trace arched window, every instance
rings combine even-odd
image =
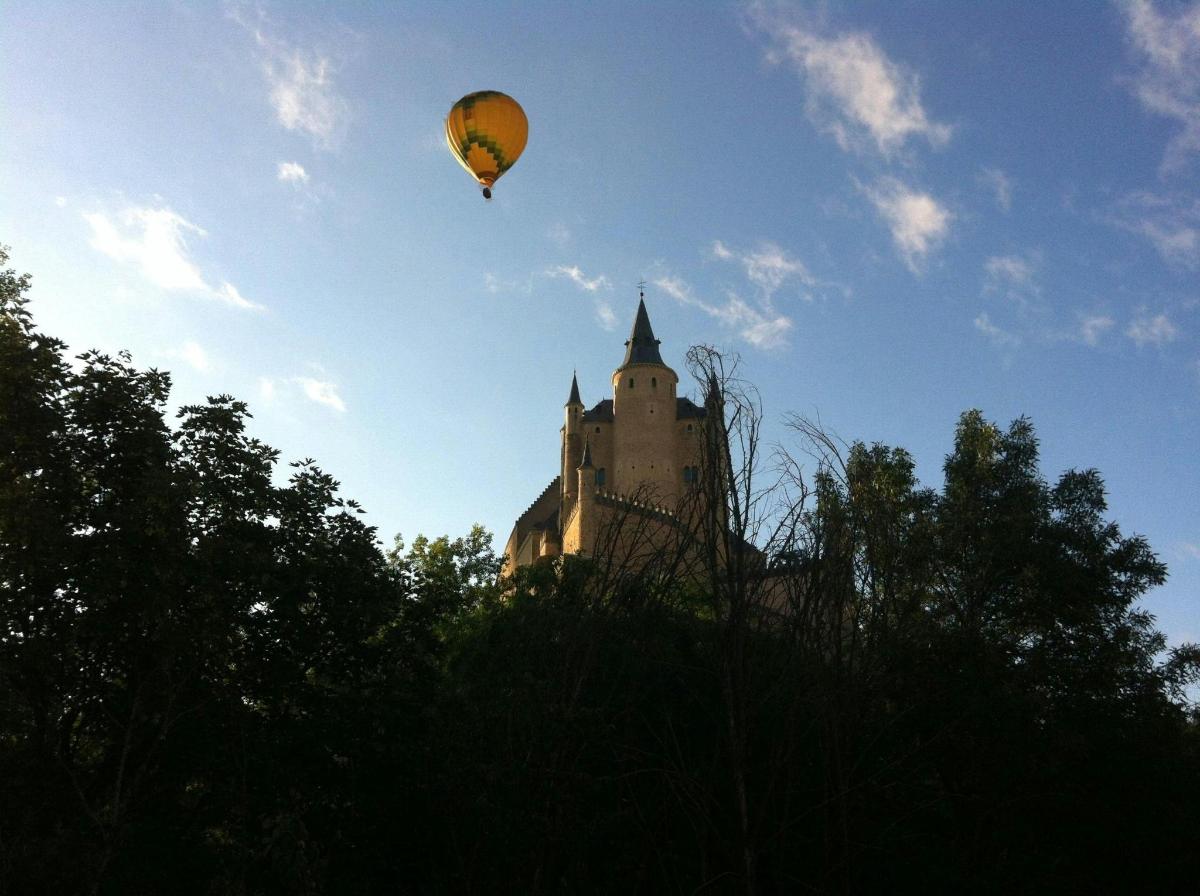
[[[693,425],[689,423],[686,427],[686,431],[688,432],[692,432],[693,430]]]
[[[597,487],[603,487],[606,483],[606,468],[600,468],[596,470],[595,477],[595,483]]]
[[[686,483],[692,483],[692,470],[690,466],[683,466],[683,481]]]
[[[596,433],[600,433],[601,431],[601,427],[596,425],[595,430]]]
[[[630,389],[634,389],[635,379],[631,377],[629,381],[629,385]]]
[[[657,383],[656,377],[652,377],[651,382],[652,389],[656,389]]]

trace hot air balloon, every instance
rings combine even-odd
[[[458,161],[482,186],[484,199],[491,199],[491,187],[516,161],[525,147],[528,134],[528,122],[522,107],[508,95],[495,91],[481,91],[469,94],[454,104],[446,119],[445,126],[447,145]]]

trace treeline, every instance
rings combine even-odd
[[[1200,726],[1186,696],[1196,682],[1197,650],[1170,649],[1136,601],[1167,574],[1146,543],[1106,520],[1103,483],[1093,470],[1042,478],[1033,428],[1023,419],[1003,430],[971,412],[961,419],[940,491],[920,487],[906,452],[877,445],[841,446],[801,420],[795,428],[812,461],[760,490],[752,413],[730,378],[730,427],[714,430],[709,529],[718,524],[726,546],[704,555],[699,576],[663,563],[635,574],[581,561],[536,566],[505,583],[487,532],[383,547],[332,478],[305,460],[279,485],[278,452],[247,434],[247,406],[225,395],[167,417],[168,375],[94,352],[71,364],[63,344],[37,331],[27,308],[28,278],[0,269],[0,893],[209,894],[428,893],[1119,892],[1193,892],[1200,869]],[[718,357],[697,354],[706,375],[722,375]],[[766,555],[728,548],[753,541]]]

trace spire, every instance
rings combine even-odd
[[[583,403],[580,396],[577,380],[576,372],[574,370],[573,373],[570,394],[566,405],[571,405],[575,404],[582,405]]]
[[[644,303],[644,294],[640,293],[638,309],[629,340],[625,344],[627,348],[622,368],[633,364],[664,364],[658,348],[660,340],[655,339]]]
[[[585,436],[585,444],[582,458],[578,469],[585,469],[593,467],[590,449],[590,440]]]
[[[721,400],[721,387],[715,371],[710,371],[708,379],[705,402],[707,403],[711,401],[717,401]]]

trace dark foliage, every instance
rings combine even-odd
[[[1197,649],[1170,650],[1136,601],[1167,574],[1146,543],[1106,520],[1103,483],[1095,471],[1069,472],[1050,484],[1039,474],[1036,435],[1024,419],[1003,431],[972,411],[961,419],[940,492],[919,487],[905,451],[856,443],[843,458],[818,438],[819,473],[792,509],[794,536],[771,567],[795,602],[765,625],[762,612],[729,613],[714,594],[750,594],[745,582],[648,579],[606,588],[586,559],[532,567],[502,585],[487,532],[382,547],[332,478],[304,460],[280,483],[277,452],[246,434],[247,406],[224,395],[165,419],[169,376],[94,352],[68,363],[62,343],[36,332],[25,302],[30,280],[0,269],[0,893],[651,893],[947,891],[962,892],[1190,892],[1196,884],[1200,822],[1200,731],[1185,699],[1196,681]]]

